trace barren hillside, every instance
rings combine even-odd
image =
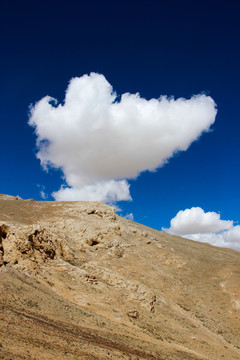
[[[101,359],[150,360],[240,360],[240,253],[234,250],[219,248],[162,233],[118,216],[112,207],[96,202],[41,202],[17,199],[6,195],[0,195],[0,359],[57,360]]]

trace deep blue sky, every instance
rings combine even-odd
[[[145,172],[136,180],[130,181],[133,201],[119,203],[124,215],[132,211],[135,220],[158,229],[169,226],[169,221],[179,210],[199,205],[206,211],[220,212],[223,219],[238,221],[240,211],[239,124],[240,40],[240,28],[239,24],[240,2],[231,0],[222,3],[218,1],[137,1],[56,1],[21,1],[1,0],[0,12],[1,55],[0,59],[1,83],[0,111],[1,127],[1,169],[0,192],[40,200],[40,186],[45,186],[45,191],[50,195],[52,191],[58,190],[62,182],[60,171],[44,172],[35,156],[35,138],[32,127],[27,126],[29,105],[49,94],[62,102],[69,79],[94,71],[104,74],[117,93],[138,92],[147,99],[164,95],[187,98],[202,91],[207,92],[215,101],[218,107],[218,114],[211,133],[205,134],[186,151],[171,159],[168,164],[154,173]]]

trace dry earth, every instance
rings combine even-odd
[[[17,199],[6,195],[0,195],[0,359],[57,360],[103,359],[148,360],[240,360],[240,253],[233,250],[220,248],[168,235],[117,216],[113,208],[99,202],[41,202]]]

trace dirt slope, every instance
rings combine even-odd
[[[33,200],[23,200],[5,195],[0,196],[0,359],[59,359],[76,359],[181,360],[240,360],[240,253],[234,250],[218,248],[165,234],[117,216],[112,208],[99,202],[37,202]]]

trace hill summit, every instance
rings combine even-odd
[[[111,360],[119,359],[128,360],[240,360],[240,253],[234,250],[220,248],[163,233],[118,216],[112,207],[98,202],[53,202],[24,200],[6,195],[0,195],[0,305],[1,309],[0,334],[0,359],[57,360]]]

